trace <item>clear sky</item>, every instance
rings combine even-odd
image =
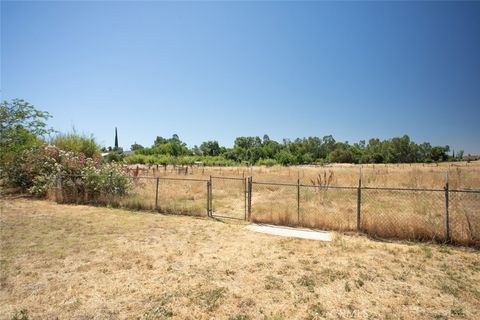
[[[205,3],[137,2],[1,2],[1,81],[2,99],[22,98],[54,115],[49,124],[59,131],[70,131],[73,125],[78,132],[92,133],[102,145],[114,145],[114,126],[118,127],[120,145],[127,149],[135,142],[149,146],[157,135],[169,137],[175,132],[190,146],[214,139],[230,147],[235,137],[269,134],[272,139],[332,135],[339,141],[355,142],[373,137],[386,138],[408,134],[417,142],[429,141],[437,145],[449,145],[456,150],[464,149],[466,153],[480,153],[480,2],[280,2],[209,2]]]

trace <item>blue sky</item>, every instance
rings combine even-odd
[[[49,124],[59,131],[70,131],[73,126],[80,132],[92,133],[102,145],[113,145],[114,127],[118,127],[120,144],[127,149],[134,142],[150,146],[157,135],[168,137],[175,133],[191,146],[213,138],[230,147],[235,137],[269,134],[272,139],[332,135],[339,141],[355,142],[373,137],[386,138],[408,134],[417,142],[428,141],[473,153],[480,153],[480,2],[280,2],[204,2],[200,3],[142,2],[1,2],[1,99],[22,98],[54,115]]]

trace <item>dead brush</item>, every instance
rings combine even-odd
[[[331,184],[333,182],[334,176],[334,172],[329,170],[328,176],[326,171],[323,172],[323,177],[322,179],[322,174],[320,173],[315,177],[310,179],[311,184],[320,188],[323,188],[328,189],[328,188]]]
[[[314,178],[311,178],[310,181],[313,186],[315,186],[314,190],[319,196],[320,203],[324,203],[326,195],[326,192],[331,185],[334,179],[334,172],[329,170],[327,175],[327,171],[323,171],[323,179],[321,173],[317,173],[319,174]]]
[[[311,184],[316,187],[315,189],[317,192],[323,189],[328,190],[334,179],[334,173],[333,171],[329,171],[328,176],[326,171],[324,171],[323,174],[323,180],[322,178],[322,174],[320,173],[314,178],[310,179]]]

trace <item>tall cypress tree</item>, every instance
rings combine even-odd
[[[114,146],[115,150],[118,150],[118,138],[117,131],[117,127],[115,127],[115,142]]]

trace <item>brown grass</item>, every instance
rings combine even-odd
[[[341,231],[352,231],[357,229],[357,189],[336,189],[332,186],[344,186],[357,187],[360,169],[362,169],[362,186],[375,187],[430,188],[442,190],[448,171],[450,189],[461,188],[480,189],[480,161],[468,163],[378,165],[333,165],[326,167],[303,166],[291,167],[205,167],[189,167],[188,174],[173,167],[145,167],[142,175],[191,179],[209,179],[210,175],[220,177],[245,177],[252,174],[254,181],[295,184],[299,178],[301,184],[316,186],[300,188],[300,211],[297,207],[297,186],[253,185],[251,221],[287,225],[295,225]],[[363,190],[361,205],[361,230],[378,237],[445,241],[445,196],[443,191],[401,191]],[[480,193],[450,193],[450,237],[454,242],[465,245],[480,246]],[[206,215],[206,182],[160,181],[159,206],[161,212],[181,212],[199,215]],[[244,181],[212,179],[214,212],[223,215],[242,219],[245,214]],[[153,209],[155,200],[155,180],[139,179],[131,197],[122,201],[126,207]]]
[[[259,234],[246,230],[242,224],[230,224],[202,218],[162,215],[84,206],[58,205],[51,202],[30,200],[2,200],[0,222],[1,248],[0,319],[10,319],[24,309],[31,319],[285,319],[343,319],[348,318],[371,319],[442,319],[456,318],[478,319],[480,315],[480,253],[471,249],[430,244],[392,243],[374,241],[362,236],[335,235],[333,242],[329,243]]]
[[[257,166],[253,167],[190,167],[187,174],[178,170],[173,166],[159,166],[158,171],[156,166],[140,166],[139,175],[157,175],[167,177],[206,178],[210,176],[244,177],[251,176],[257,181],[296,183],[298,177],[303,184],[312,184],[312,181],[318,182],[318,178],[321,177],[323,185],[327,183],[331,185],[357,186],[360,169],[362,170],[362,182],[364,186],[379,187],[403,187],[426,188],[443,188],[445,180],[445,173],[448,172],[450,188],[480,188],[480,160],[471,162],[459,162],[432,164],[364,164],[360,165],[340,164],[334,164],[323,166],[298,166],[284,167],[280,166],[268,167]],[[137,168],[134,164],[131,168]]]

